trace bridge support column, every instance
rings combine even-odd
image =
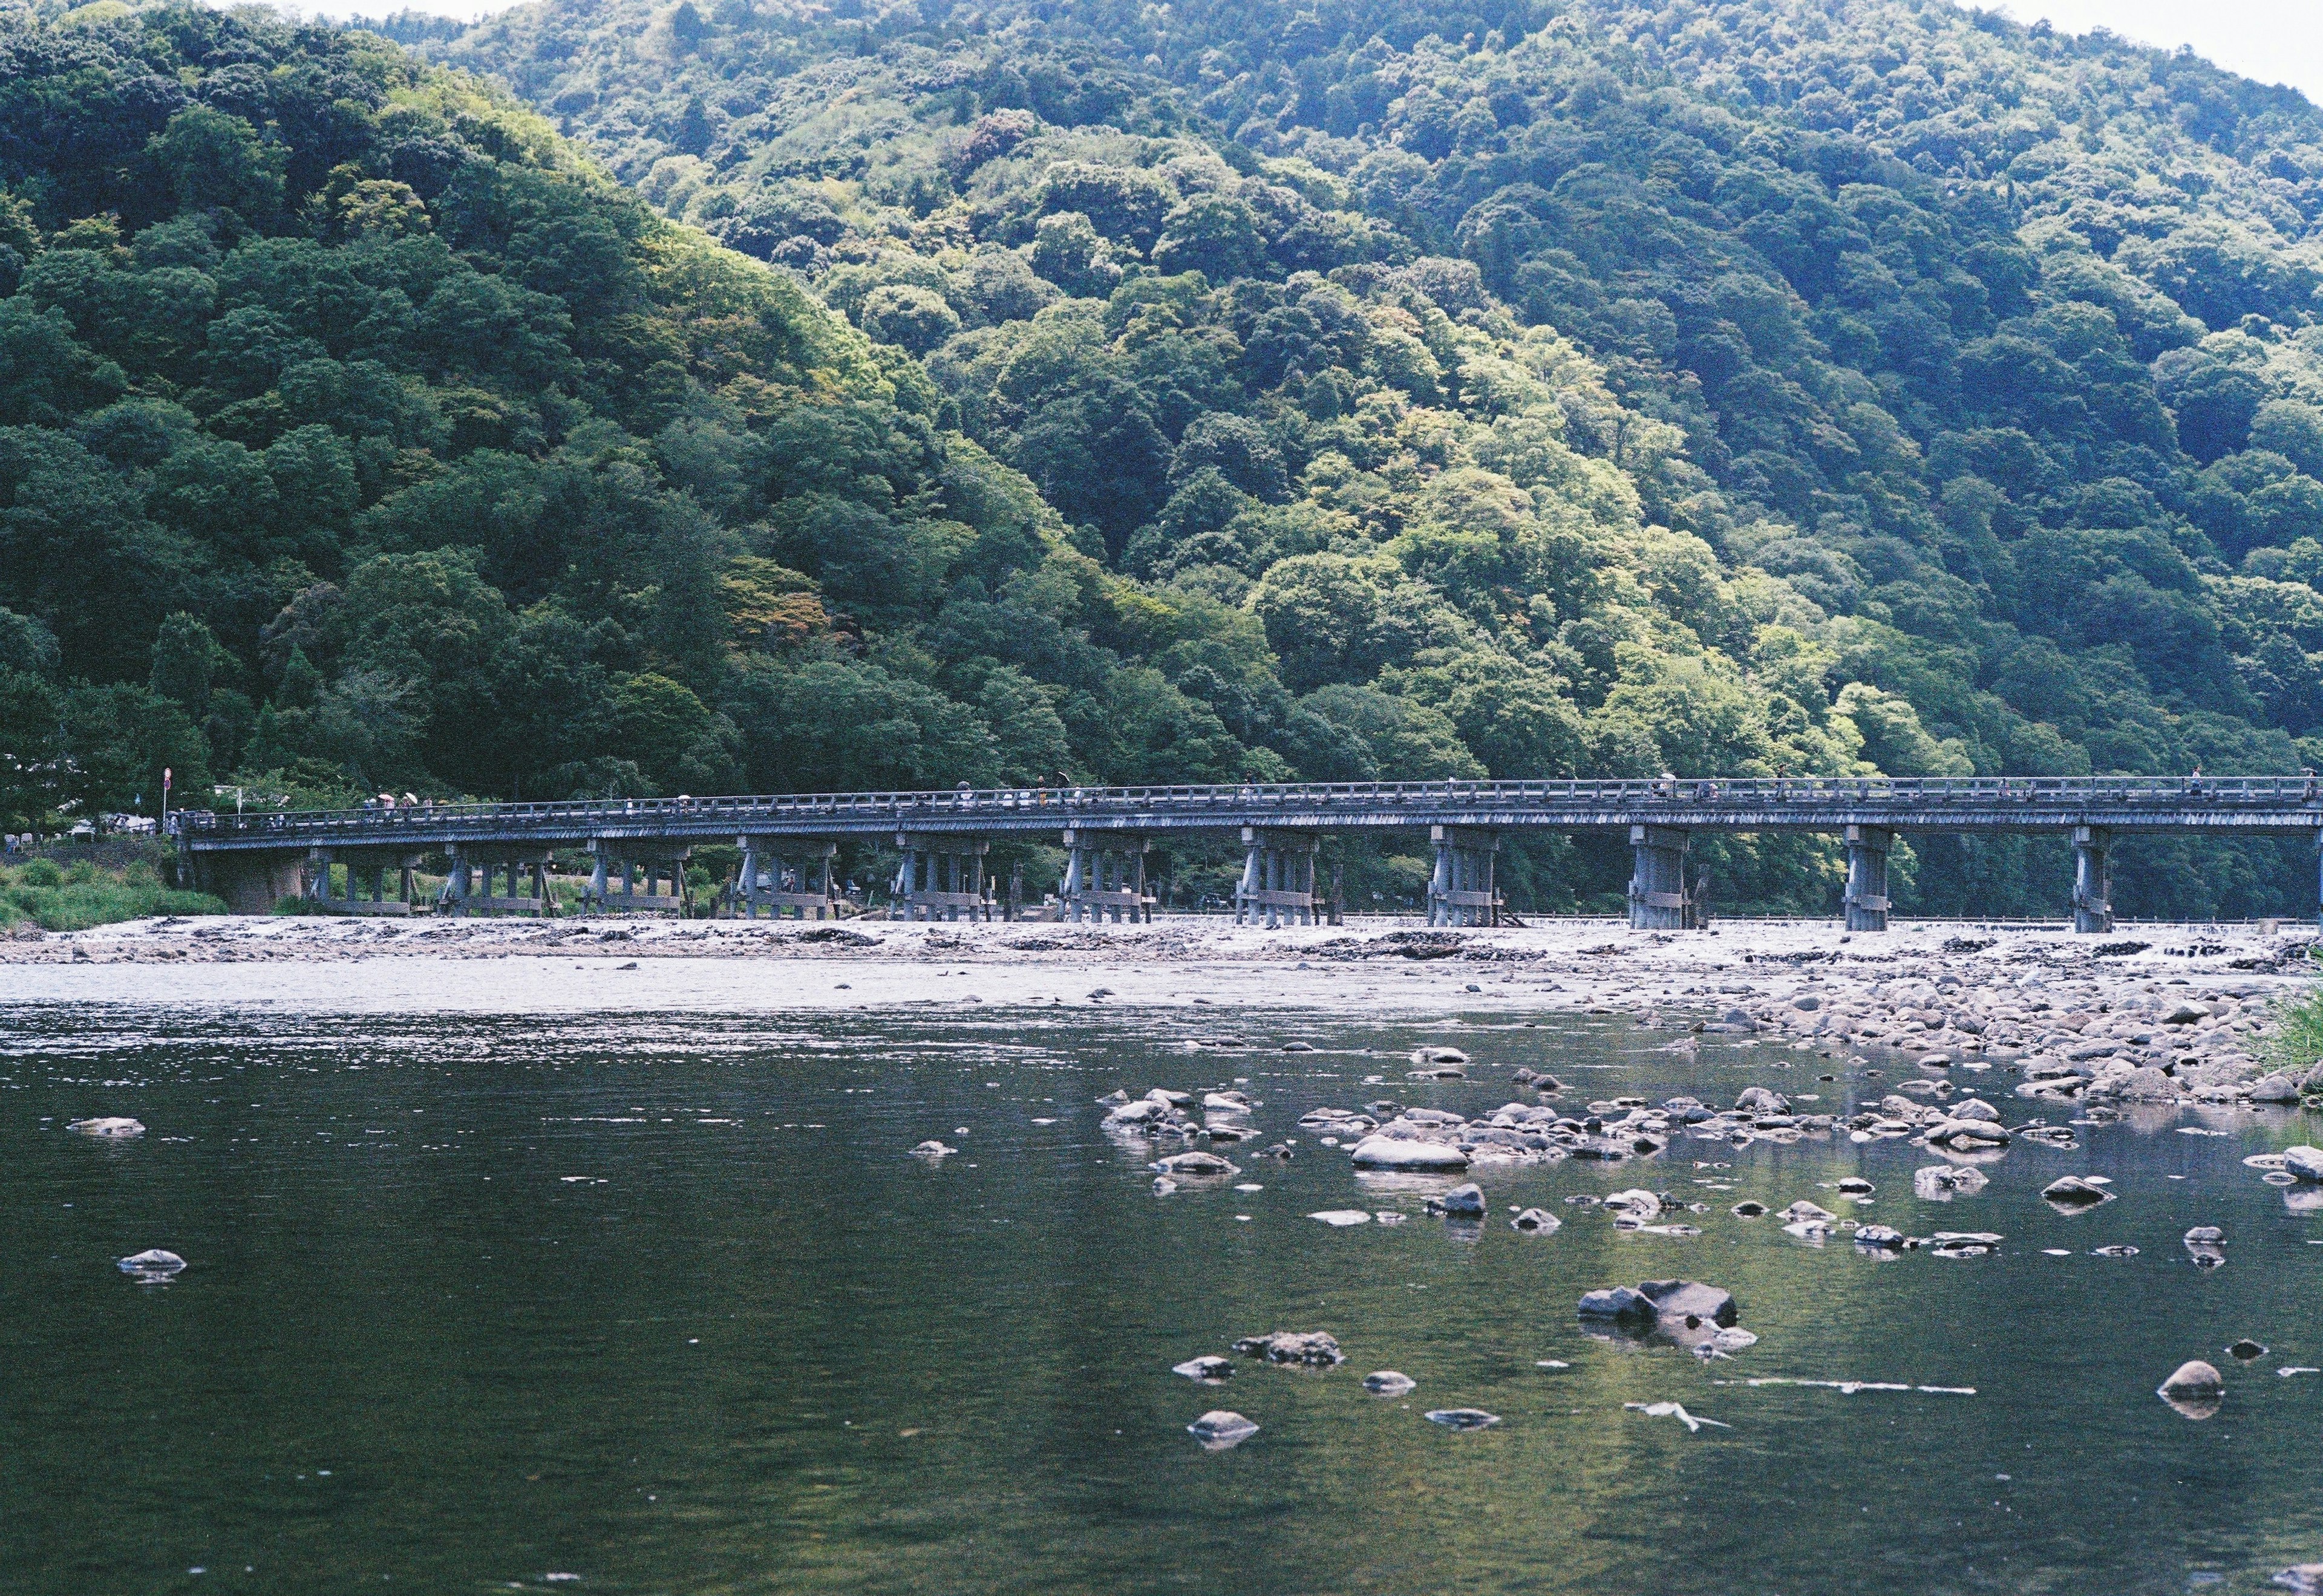
[[[925,835],[899,833],[895,841],[901,857],[893,892],[894,901],[907,920],[955,921],[965,915],[970,921],[995,919],[995,903],[985,879],[984,862],[990,845],[987,839],[934,834]]]
[[[2077,858],[2073,902],[2074,931],[2083,933],[2105,933],[2113,931],[2114,922],[2110,901],[2110,831],[2103,827],[2079,826],[2072,832]]]
[[[1850,931],[1885,931],[1888,927],[1888,857],[1895,833],[1887,828],[1850,825],[1845,831],[1847,871],[1844,898],[1845,926]]]
[[[1631,826],[1630,834],[1635,862],[1629,893],[1631,928],[1641,930],[1688,929],[1694,922],[1693,905],[1685,884],[1690,834],[1685,830],[1642,824]]]
[[[1428,924],[1442,927],[1490,926],[1498,923],[1501,903],[1494,881],[1498,834],[1489,830],[1437,825],[1430,828],[1430,839],[1435,848],[1435,867],[1428,892]]]
[[[1317,834],[1244,827],[1241,836],[1246,850],[1245,868],[1235,895],[1235,920],[1238,924],[1263,923],[1270,929],[1279,928],[1286,916],[1291,924],[1320,924],[1321,902],[1315,893],[1315,869],[1321,839]]]
[[[1109,916],[1116,923],[1151,922],[1153,900],[1146,889],[1145,858],[1151,840],[1136,835],[1067,828],[1062,836],[1068,857],[1067,872],[1060,894],[1066,918],[1077,923],[1086,919],[1103,923]]]
[[[693,850],[689,844],[600,836],[588,844],[594,858],[591,883],[583,900],[593,912],[684,912],[684,867]],[[656,885],[666,883],[667,892],[656,892]]]
[[[746,836],[736,839],[742,852],[741,868],[735,888],[736,906],[745,918],[755,920],[763,907],[774,920],[794,912],[800,920],[837,918],[840,900],[832,886],[838,843]]]

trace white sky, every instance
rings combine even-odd
[[[2100,26],[2139,42],[2172,49],[2186,44],[2220,67],[2263,83],[2290,85],[2323,105],[2323,5],[2313,0],[1986,0],[1994,8],[2026,23],[2045,18],[2061,32],[2081,33]]]
[[[2135,41],[2171,49],[2185,44],[2222,67],[2264,83],[2289,84],[2323,105],[2323,0],[1985,0],[1988,4],[2026,23],[2046,17],[2059,30],[2078,33],[2100,26]],[[308,0],[305,8],[326,15],[384,15],[404,7],[469,20],[508,7],[509,0]]]

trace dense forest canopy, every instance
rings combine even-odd
[[[2323,754],[2323,119],[2303,101],[2180,58],[1928,4],[1022,6],[541,0],[464,32],[409,17],[352,32],[109,1],[8,14],[0,42],[0,664],[15,764],[0,810],[151,800],[155,766],[300,793],[412,787],[526,796],[1042,779],[1171,780],[1884,771],[1915,775],[2300,768]],[[2141,911],[2276,910],[2306,901],[2291,852],[2150,847],[2116,896]],[[2023,844],[1930,843],[1909,898],[1933,908],[2046,906],[2062,892],[2056,861]],[[1722,896],[1820,908],[1832,886],[1826,843],[1720,844]],[[1544,907],[1619,885],[1611,860],[1542,844],[1514,868]]]

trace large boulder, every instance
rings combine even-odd
[[[2323,1149],[2301,1144],[2286,1149],[2283,1155],[2285,1170],[2302,1182],[2323,1182]]]
[[[1468,1169],[1470,1159],[1458,1147],[1438,1142],[1402,1139],[1374,1134],[1362,1139],[1351,1151],[1352,1163],[1360,1168],[1433,1171],[1457,1171]]]

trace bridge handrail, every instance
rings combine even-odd
[[[2095,803],[2217,807],[2318,803],[2318,779],[2309,775],[1938,777],[1799,775],[1585,780],[1389,782],[1116,786],[1018,786],[999,788],[476,803],[237,813],[188,810],[171,816],[171,830],[179,836],[388,837],[403,828],[436,830],[463,822],[534,821],[618,829],[675,820],[732,821],[740,835],[752,821],[888,816],[898,823],[969,813],[1053,813],[1065,822],[1079,815],[1177,814],[1224,808],[1247,814],[1267,810],[1345,812],[1404,805],[1417,809],[1617,806],[1624,810],[1734,808],[1837,803],[1858,807],[1942,806],[1960,803],[2006,803],[2048,810]]]

